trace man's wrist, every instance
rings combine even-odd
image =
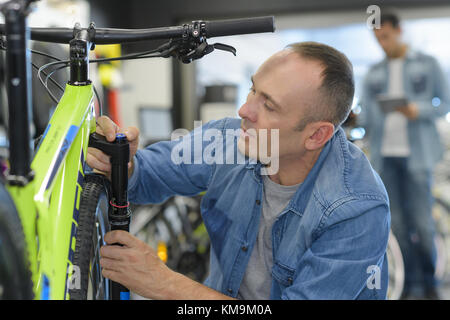
[[[215,300],[234,299],[208,287],[185,276],[169,269],[170,272],[166,275],[166,279],[165,284],[159,293],[153,293],[154,299],[169,300]]]

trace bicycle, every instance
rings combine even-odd
[[[150,205],[138,205],[133,208],[133,217],[130,227],[130,233],[134,235],[154,248],[157,252],[159,256],[170,268],[187,276],[196,281],[201,282],[205,280],[209,267],[209,257],[210,243],[208,235],[200,213],[200,208],[201,194],[195,197],[175,196],[160,204]]]
[[[144,29],[118,29],[96,28],[94,24],[82,29],[78,24],[72,29],[64,28],[31,28],[29,33],[26,24],[26,16],[33,0],[12,0],[2,5],[1,10],[5,17],[5,25],[0,25],[0,34],[6,34],[7,79],[9,110],[9,159],[10,167],[6,177],[6,189],[21,221],[24,237],[19,239],[26,251],[26,256],[17,253],[31,277],[32,289],[26,288],[25,297],[33,296],[37,299],[84,299],[88,297],[96,299],[129,299],[129,290],[102,277],[99,262],[99,250],[106,232],[116,229],[128,230],[131,213],[127,199],[129,148],[125,135],[118,134],[115,142],[110,143],[96,133],[94,102],[96,91],[89,79],[89,64],[94,62],[163,57],[174,57],[185,63],[189,63],[210,53],[215,49],[237,53],[233,47],[218,43],[210,45],[205,40],[212,37],[274,31],[273,17],[248,18],[217,21],[196,21],[176,27]],[[52,62],[36,68],[41,82],[58,105],[46,129],[39,142],[34,157],[30,143],[29,120],[29,61],[27,57],[26,40],[29,34],[31,40],[70,44],[70,59]],[[95,45],[132,42],[159,39],[171,39],[156,49],[114,58],[89,60],[89,52]],[[86,172],[85,157],[88,146],[99,148],[111,157],[112,167],[111,182],[102,175]],[[64,89],[51,78],[54,72],[66,67],[70,67],[70,78]],[[47,88],[48,80],[64,92],[59,102]],[[5,243],[0,243],[1,249],[6,249]],[[8,207],[4,209],[9,214],[13,214]],[[44,71],[52,67],[50,73]]]

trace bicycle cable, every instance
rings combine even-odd
[[[37,70],[37,76],[40,82],[54,103],[59,104],[59,99],[53,94],[48,86],[48,80],[64,93],[64,88],[51,77],[55,72],[68,67],[70,64],[70,60],[62,60],[50,54],[35,50],[30,49],[31,53],[43,56],[57,61],[45,64],[40,67],[31,62],[32,66]],[[124,55],[117,57],[109,58],[91,59],[88,63],[99,63],[124,60],[129,60],[164,57],[162,58],[170,57],[176,46],[170,46],[170,41],[154,49],[141,52]],[[93,90],[99,105],[99,111],[100,117],[103,113],[103,108],[102,103],[95,85],[93,85]],[[48,73],[43,70],[59,64],[65,64],[57,68]],[[6,51],[7,49],[3,41],[0,41],[0,50]],[[41,76],[41,72],[45,77],[45,82]]]
[[[51,71],[51,72],[46,75],[45,80],[45,86],[48,86],[48,81],[51,76],[56,72],[60,70],[64,69],[68,67],[68,65],[64,65],[62,66],[57,68]]]

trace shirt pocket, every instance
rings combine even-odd
[[[411,75],[411,80],[410,80],[412,91],[413,89],[414,94],[418,95],[423,93],[426,91],[428,80],[426,75],[422,73],[419,73]]]
[[[272,275],[274,280],[278,283],[281,288],[280,289],[282,290],[292,285],[294,280],[295,270],[284,265],[278,262],[275,262],[272,269]]]
[[[382,93],[384,85],[382,81],[374,81],[376,80],[369,82],[369,87],[370,95],[374,97]]]

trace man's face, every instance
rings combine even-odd
[[[305,151],[304,144],[306,137],[304,132],[296,129],[301,120],[306,114],[310,107],[317,105],[319,96],[318,89],[321,84],[321,73],[323,68],[318,62],[302,58],[291,50],[284,50],[269,58],[257,71],[252,78],[252,85],[246,101],[239,110],[239,114],[242,119],[241,126],[243,130],[238,143],[239,150],[247,156],[261,160],[261,146],[257,145],[262,142],[267,144],[268,157],[277,155],[270,154],[274,143],[278,143],[278,151],[279,159],[299,158]],[[279,140],[277,140],[271,129],[278,129]],[[267,130],[267,139],[264,139],[263,129]],[[257,148],[251,146],[259,146]]]
[[[385,22],[387,23],[382,24],[380,29],[374,29],[374,33],[377,40],[384,51],[388,57],[392,57],[396,56],[398,51],[401,44],[401,31],[400,27],[395,27],[389,22]]]

